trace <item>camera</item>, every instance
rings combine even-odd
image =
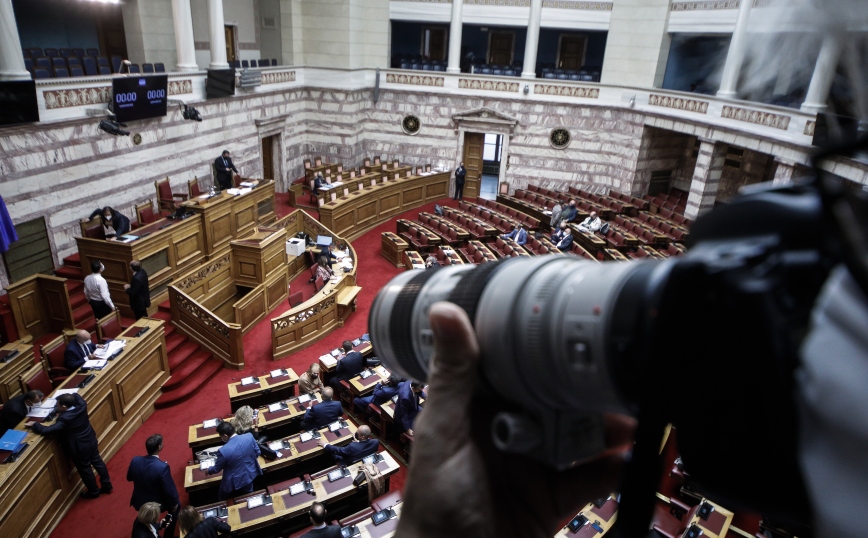
[[[183,105],[182,116],[184,120],[188,120],[200,122],[203,120],[198,110],[192,107],[187,105]]]
[[[448,266],[432,271],[409,271],[398,275],[379,292],[370,310],[369,332],[385,365],[402,376],[425,382],[435,345],[427,314],[434,302],[451,301],[465,310],[477,334],[481,355],[478,389],[500,409],[488,425],[494,446],[503,451],[527,455],[556,469],[565,469],[588,460],[603,449],[602,413],[627,413],[638,419],[634,451],[621,491],[625,537],[646,532],[661,471],[658,454],[666,425],[677,426],[680,455],[697,488],[722,501],[747,506],[783,520],[809,520],[810,508],[798,461],[798,422],[794,376],[801,342],[807,332],[812,307],[833,266],[841,262],[840,247],[820,180],[780,187],[751,186],[731,202],[698,218],[691,228],[686,256],[664,260],[598,264],[571,256],[513,258],[476,266]],[[745,486],[761,478],[761,488]]]
[[[115,136],[127,136],[131,133],[121,128],[127,125],[116,121],[108,120],[100,120],[98,127],[105,132]]]

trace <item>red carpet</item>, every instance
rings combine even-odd
[[[180,493],[182,505],[186,505],[187,497],[183,488],[185,467],[193,457],[187,443],[189,425],[230,412],[227,384],[248,375],[265,373],[278,367],[291,367],[299,375],[321,355],[337,347],[343,340],[356,338],[367,332],[367,317],[370,306],[377,292],[395,275],[401,271],[380,255],[381,232],[394,231],[397,218],[415,219],[420,211],[433,212],[434,202],[391,219],[352,242],[358,257],[357,285],[363,288],[358,298],[358,310],[349,317],[344,327],[336,330],[322,340],[278,362],[272,361],[270,319],[288,310],[289,304],[285,301],[245,336],[245,369],[241,371],[223,369],[199,392],[185,403],[166,409],[156,410],[131,438],[107,464],[113,480],[114,492],[94,500],[78,500],[50,536],[57,538],[93,536],[96,528],[99,536],[112,537],[128,536],[137,512],[128,505],[133,488],[125,479],[129,461],[133,456],[145,454],[144,441],[155,432],[164,435],[164,448],[161,458],[170,464],[174,480]],[[305,273],[290,285],[293,292],[303,288],[306,300],[313,294],[313,287],[306,283],[309,276]],[[278,194],[276,211],[280,217],[291,211],[285,194]],[[392,488],[402,489],[406,473],[404,468],[390,480]],[[452,200],[440,200],[438,204],[458,207]],[[317,211],[305,210],[318,217]]]

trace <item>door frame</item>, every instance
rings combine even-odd
[[[491,66],[491,43],[493,34],[497,33],[506,34],[510,34],[512,38],[511,42],[510,61],[506,65],[510,66],[514,63],[516,39],[516,32],[512,30],[489,29],[488,36],[488,44],[486,58],[486,64]],[[504,64],[496,64],[500,66]]]
[[[234,51],[235,61],[240,61],[239,27],[238,23],[233,21],[224,21],[224,28],[230,27],[233,35],[233,45]]]
[[[435,61],[445,61],[448,57],[449,29],[448,27],[431,25],[427,26],[424,26],[420,34],[420,54],[424,59],[425,55],[425,37],[426,31],[435,30],[442,30],[444,33],[444,51],[443,58]]]
[[[509,152],[510,142],[518,123],[517,119],[487,108],[482,108],[454,114],[452,118],[457,126],[458,135],[456,149],[456,159],[454,167],[463,159],[465,132],[503,135],[503,140],[501,158],[501,164],[498,179],[498,184],[505,183],[509,159]]]
[[[555,65],[560,67],[561,60],[562,42],[564,37],[577,37],[582,38],[584,42],[583,46],[580,70],[585,65],[587,54],[588,36],[583,34],[579,34],[568,32],[559,34],[557,52]]]
[[[287,161],[285,137],[286,123],[289,114],[282,115],[268,118],[255,119],[255,123],[258,131],[258,145],[257,149],[261,173],[264,173],[265,168],[264,157],[262,150],[262,138],[275,137],[272,141],[272,155],[276,155],[276,168],[274,172],[275,189],[279,192],[286,192],[289,187],[287,180]]]

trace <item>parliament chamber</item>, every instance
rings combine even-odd
[[[131,461],[146,454],[161,459],[181,507],[230,526],[232,537],[299,538],[314,529],[318,502],[344,537],[386,538],[419,523],[421,498],[434,513],[454,505],[423,495],[411,479],[422,454],[451,444],[415,432],[414,419],[443,405],[430,385],[417,388],[379,359],[386,346],[372,339],[368,322],[374,300],[392,278],[409,270],[422,283],[437,268],[478,266],[482,275],[509,259],[579,259],[603,270],[623,264],[689,260],[704,214],[731,206],[740,193],[804,184],[813,177],[817,150],[860,133],[860,93],[846,85],[859,47],[842,44],[841,34],[863,43],[864,8],[820,9],[772,1],[367,0],[363,3],[265,0],[0,0],[0,116],[0,428],[0,538],[128,536],[137,516]],[[825,535],[846,517],[817,509],[813,529],[714,495],[682,456],[677,426],[667,425],[655,457],[656,495],[646,498],[648,538],[792,538]],[[59,396],[79,394],[113,487],[87,492],[64,430],[43,436],[32,425],[63,425]],[[545,518],[545,536],[593,538],[617,535],[628,502],[616,488]],[[249,434],[255,438],[257,473],[247,487],[224,492],[233,472],[208,469],[227,458],[218,450]],[[857,152],[817,164],[830,179],[857,193],[868,189],[868,166]],[[519,512],[533,510],[527,501],[486,523],[491,534],[522,536]],[[850,14],[846,32],[814,27],[816,21]],[[764,492],[764,476],[753,476],[745,487]],[[685,395],[679,406],[701,405],[701,396]],[[678,346],[684,335],[675,330],[666,345]],[[155,433],[162,436],[159,452],[148,449]],[[192,534],[173,522],[174,536]],[[239,435],[220,433],[226,423]]]

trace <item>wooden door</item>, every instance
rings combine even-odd
[[[585,48],[586,38],[582,36],[562,34],[560,37],[558,68],[569,70],[578,70],[582,68],[584,64]]]
[[[509,66],[513,63],[514,41],[514,32],[490,32],[488,63],[490,65],[502,65]]]
[[[274,179],[273,141],[271,137],[263,137],[261,143],[261,156],[263,164],[263,179],[267,180]]]
[[[447,47],[447,30],[444,28],[426,28],[423,33],[422,52],[422,58],[437,61],[443,61],[446,59]]]
[[[483,160],[484,134],[466,132],[464,142],[463,160],[466,170],[465,184],[463,194],[463,199],[474,199],[478,197],[480,192],[481,177],[483,168]]]
[[[126,39],[122,12],[119,6],[105,6],[106,9],[100,10],[100,14],[97,19],[97,29],[99,46],[101,55],[110,58],[113,56],[119,56],[124,59],[128,58],[127,54]]]
[[[232,25],[225,25],[224,29],[225,33],[226,55],[227,61],[231,62],[237,60],[236,55],[236,33],[235,31],[236,27]]]

